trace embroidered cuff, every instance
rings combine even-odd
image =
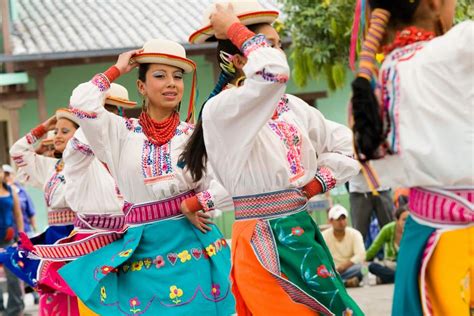
[[[80,109],[69,106],[69,110],[77,117],[80,119],[93,119],[97,118],[97,113],[93,112],[88,112],[80,110]]]
[[[319,181],[322,186],[322,190],[321,193],[323,193],[330,190],[335,187],[336,183],[336,179],[333,177],[332,173],[329,169],[325,167],[320,167],[322,168],[319,168],[316,174],[315,179]]]
[[[201,210],[202,208],[202,207],[196,195],[192,197],[188,198],[183,201],[188,209],[192,212],[197,212]]]
[[[241,47],[241,50],[245,57],[248,57],[249,54],[259,48],[264,47],[270,47],[267,42],[266,37],[262,34],[258,34],[245,41]]]
[[[17,156],[11,156],[12,159],[17,167],[18,168],[26,166],[27,164],[23,159],[23,155],[19,155]]]
[[[30,132],[36,137],[39,138],[43,136],[43,135],[47,133],[47,131],[43,124],[42,126],[42,124],[39,125]]]
[[[116,66],[112,66],[109,68],[103,73],[96,74],[92,79],[91,82],[98,87],[101,92],[103,92],[109,89],[110,88],[110,84],[120,76],[120,72],[118,68]]]
[[[227,31],[227,36],[230,40],[237,48],[241,48],[245,41],[246,41],[251,38],[255,35],[255,33],[249,30],[246,26],[239,22],[236,22],[231,25]]]
[[[323,192],[323,187],[321,183],[318,180],[314,179],[307,184],[303,187],[303,192],[306,196],[309,199],[318,194]]]
[[[215,208],[215,204],[213,200],[213,198],[210,192],[208,191],[204,191],[197,193],[197,195],[196,195],[203,210],[206,212],[213,210]]]
[[[73,149],[80,152],[81,153],[86,156],[93,156],[94,154],[92,150],[89,145],[85,144],[81,142],[75,137],[74,137],[70,140]]]

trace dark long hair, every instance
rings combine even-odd
[[[184,150],[179,158],[180,164],[188,168],[194,181],[197,182],[202,178],[207,161],[207,155],[202,124],[202,112],[207,101],[216,95],[219,94],[226,85],[234,80],[238,74],[236,69],[232,69],[234,64],[226,58],[226,55],[232,55],[241,54],[240,49],[233,44],[230,40],[218,40],[217,52],[216,56],[218,65],[220,66],[221,70],[217,83],[207,99],[203,104],[193,133],[187,143]],[[247,27],[253,32],[257,33],[259,28],[264,24],[261,23],[248,26]]]
[[[367,37],[369,41],[364,42],[363,48],[361,54],[361,61],[365,62],[364,66],[359,65],[359,70],[356,78],[352,83],[352,113],[354,118],[353,133],[354,131],[355,146],[359,160],[363,161],[380,158],[384,153],[380,151],[388,129],[384,126],[383,115],[384,115],[374,94],[373,88],[370,79],[371,73],[371,69],[374,65],[375,53],[381,43],[385,30],[387,26],[404,25],[410,23],[421,0],[370,0],[370,7],[374,10],[371,20],[375,22],[371,24],[367,33]],[[387,24],[381,23],[384,17],[388,16]],[[371,65],[367,66],[367,60],[370,60]],[[377,28],[382,26],[382,30]]]

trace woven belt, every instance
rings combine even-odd
[[[410,212],[417,217],[430,222],[438,224],[461,225],[470,224],[474,223],[474,206],[473,202],[474,196],[474,188],[450,190],[446,189],[438,189],[417,187],[410,189],[409,204]]]
[[[235,197],[233,199],[235,210],[235,216],[236,220],[261,219],[284,216],[300,212],[304,209],[307,202],[307,197],[298,189],[288,189],[284,190],[254,195]]]
[[[125,224],[125,215],[86,215],[78,214],[74,222],[74,227],[79,228],[93,230],[112,230],[116,231],[122,229]]]
[[[48,225],[50,226],[71,225],[73,224],[76,217],[76,213],[70,209],[61,209],[57,210],[52,210],[48,211]]]
[[[74,236],[67,237],[62,239],[55,244],[51,245],[35,245],[32,253],[40,258],[55,261],[69,261],[88,254],[105,246],[122,237],[124,231],[119,232],[105,232],[93,233],[92,235],[76,241],[69,241],[74,239]]]
[[[177,216],[182,214],[180,208],[181,202],[188,198],[195,196],[194,191],[189,191],[179,195],[163,200],[140,204],[129,204],[125,206],[125,219],[127,224],[132,224],[132,225],[149,223]]]

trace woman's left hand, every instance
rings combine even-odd
[[[183,200],[181,204],[181,211],[188,219],[193,225],[203,233],[207,233],[206,232],[211,230],[212,228],[208,225],[213,225],[213,223],[210,219],[210,215],[200,211],[196,212],[191,211],[187,207]]]

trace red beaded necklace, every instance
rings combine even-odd
[[[170,141],[175,134],[176,129],[180,122],[179,115],[176,111],[168,118],[160,122],[155,121],[154,119],[149,116],[146,112],[142,111],[139,118],[139,123],[142,128],[144,133],[150,142],[156,145],[161,146],[165,144]]]
[[[397,48],[403,47],[410,44],[421,41],[427,41],[432,39],[436,36],[434,32],[420,29],[414,26],[411,26],[397,32],[394,41],[390,44],[383,47],[383,51],[386,56],[392,51]]]

